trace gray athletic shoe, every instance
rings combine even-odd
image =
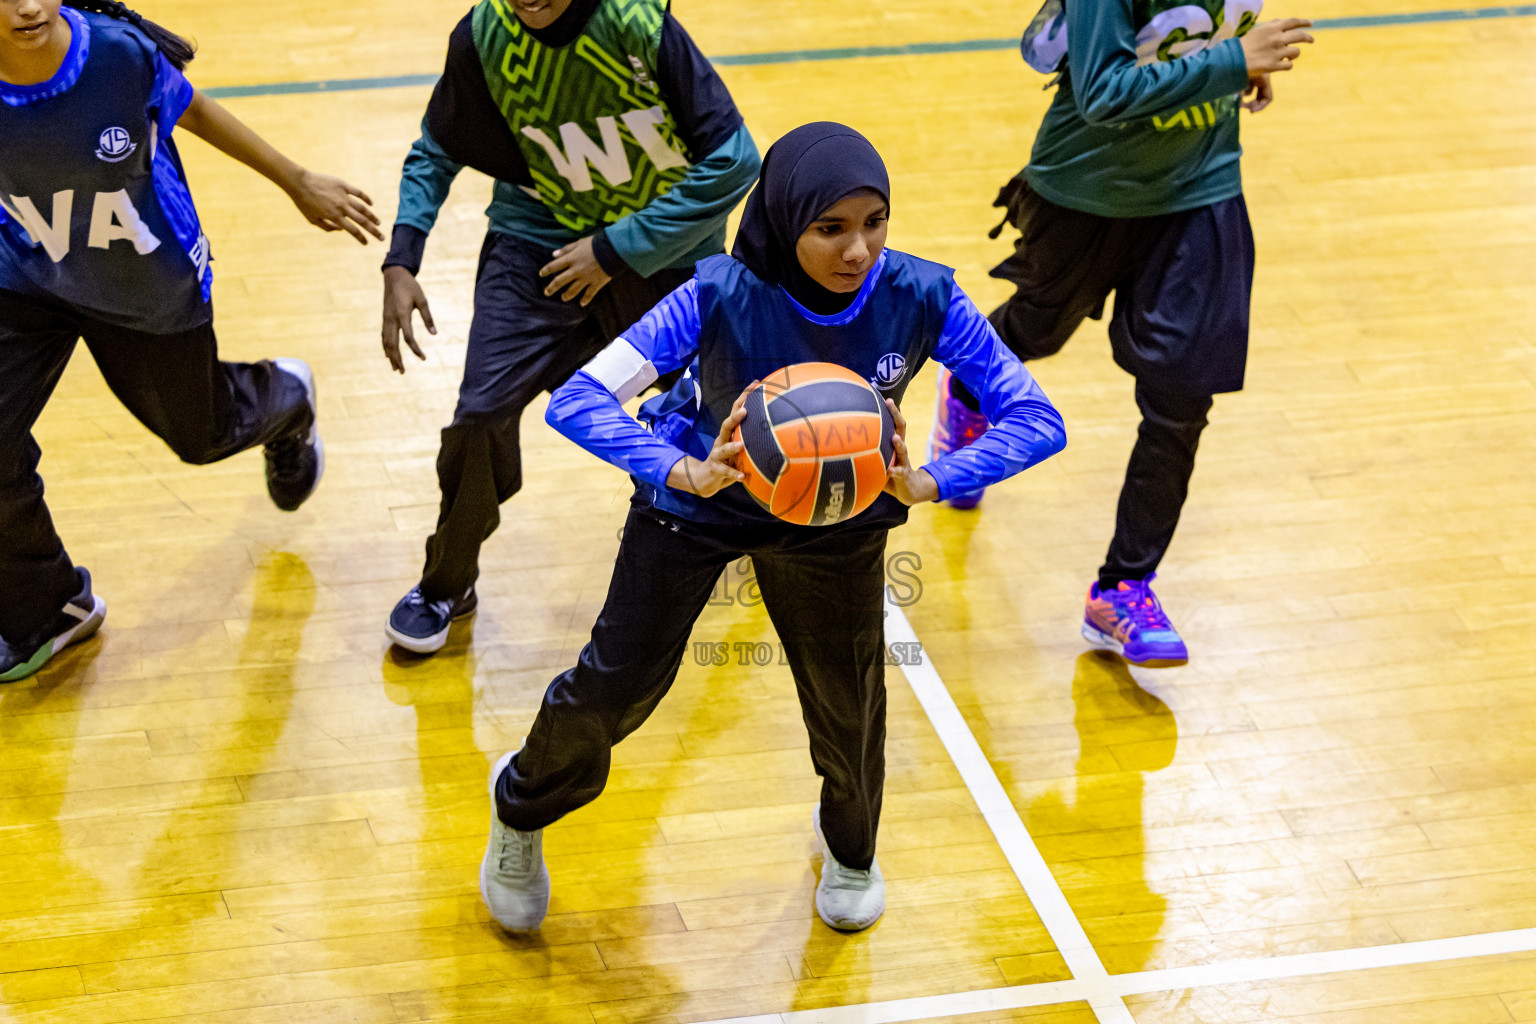
[[[550,877],[542,856],[542,831],[524,832],[507,827],[500,820],[495,808],[495,791],[498,780],[514,755],[509,752],[497,762],[491,773],[489,786],[492,803],[491,830],[487,849],[480,870],[480,891],[484,902],[494,919],[508,932],[524,934],[536,931],[547,913],[550,897]]]
[[[813,812],[813,827],[823,850],[823,868],[816,894],[816,909],[822,920],[831,928],[842,931],[860,931],[873,925],[883,914],[885,907],[885,884],[877,861],[872,861],[869,870],[857,870],[844,866],[835,858],[826,842],[820,822],[820,805]]]

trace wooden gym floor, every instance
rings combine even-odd
[[[925,663],[891,675],[890,780],[881,848],[891,907],[870,933],[843,937],[816,922],[810,899],[820,865],[807,819],[817,791],[785,668],[689,665],[655,719],[620,749],[609,793],[548,833],[555,903],[540,939],[511,940],[490,925],[476,892],[490,761],[520,742],[548,679],[574,659],[602,598],[629,487],[623,477],[551,434],[537,405],[524,422],[529,482],[484,553],[480,618],[431,661],[391,655],[381,624],[416,576],[438,498],[432,459],[460,376],[487,181],[466,173],[432,237],[423,278],[443,332],[402,380],[378,353],[380,250],[312,232],[271,186],[188,138],[182,146],[217,257],[219,329],[228,357],[305,356],[319,371],[329,474],[318,497],[294,516],[269,507],[255,452],[206,469],[182,466],[111,399],[87,358],[77,358],[39,426],[49,498],[65,540],[111,606],[102,636],[0,698],[0,1019],[36,1024],[483,1021],[580,1024],[757,1017],[793,1024],[928,1020],[1477,1024],[1536,1020],[1536,529],[1536,70],[1536,7],[1436,16],[1436,0],[1336,0],[1320,11],[1286,0],[1268,11],[1332,17],[1270,111],[1244,120],[1246,186],[1260,249],[1248,391],[1219,399],[1160,592],[1194,652],[1189,668],[1132,674],[1076,637],[1083,592],[1102,555],[1135,422],[1130,380],[1112,365],[1100,323],[1035,371],[1069,423],[1065,454],[989,494],[979,514],[921,507],[891,541],[908,607],[892,610],[892,640],[913,629]],[[1048,97],[1006,44],[949,49],[921,44],[1014,38],[1033,4],[678,0],[675,9],[710,55],[779,54],[722,68],[761,147],[801,120],[842,118],[870,134],[894,172],[893,245],[951,264],[984,308],[1004,294],[985,274],[1009,243],[986,241],[995,189],[1021,166]],[[398,172],[429,92],[424,84],[353,90],[345,80],[432,74],[464,2],[155,0],[144,10],[203,43],[193,81],[216,89],[329,80],[294,94],[251,89],[228,105],[300,161],[363,185],[391,218]],[[733,644],[773,640],[763,615],[721,595],[695,639]],[[814,60],[808,51],[908,44],[906,54]],[[919,440],[932,418],[931,372],[907,408]]]

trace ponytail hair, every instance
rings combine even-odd
[[[196,48],[192,42],[147,19],[116,0],[64,0],[68,5],[80,11],[107,15],[113,18],[127,21],[143,32],[178,71],[184,71],[187,64],[194,58]]]

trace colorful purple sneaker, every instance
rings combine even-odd
[[[1152,573],[1141,581],[1122,581],[1116,590],[1102,591],[1097,581],[1092,584],[1087,597],[1082,635],[1092,646],[1116,652],[1132,665],[1149,668],[1184,666],[1188,661],[1187,647],[1167,617],[1150,585],[1156,574]]]
[[[950,371],[941,367],[938,380],[938,398],[935,423],[928,442],[928,458],[930,462],[949,453],[970,445],[987,432],[989,426],[985,416],[979,412],[973,412],[951,394],[950,385],[952,377]],[[982,499],[985,488],[954,496],[947,504],[956,509],[974,509]]]

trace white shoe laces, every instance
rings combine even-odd
[[[498,861],[498,870],[505,874],[525,875],[531,872],[533,865],[534,835],[522,832],[506,827]]]
[[[412,604],[429,608],[442,617],[449,617],[454,603],[451,599],[429,602],[423,596],[418,585],[412,589],[407,598]]]

